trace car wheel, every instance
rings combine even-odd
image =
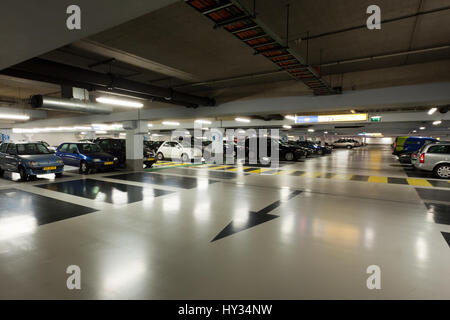
[[[285,160],[288,161],[293,161],[294,157],[294,154],[291,152],[287,152],[285,155]]]
[[[441,164],[437,166],[436,166],[434,170],[434,174],[439,178],[446,178],[446,179],[450,178],[450,164]]]
[[[352,147],[353,146],[349,145],[345,148],[350,149],[352,149]]]
[[[4,173],[4,170],[0,168],[0,177],[3,177]]]
[[[318,155],[323,155],[323,150],[318,150]]]
[[[61,173],[56,173],[55,176],[57,178],[61,178],[63,174]]]
[[[89,173],[89,169],[87,163],[88,162],[82,161],[80,164],[80,172],[83,174],[87,174]]]
[[[164,160],[164,156],[160,151],[157,155],[157,159],[160,161]]]
[[[27,181],[29,177],[24,168],[22,166],[20,167],[19,168],[19,174],[22,181]]]
[[[183,163],[189,162],[190,160],[188,155],[184,153],[183,155],[182,153],[181,159]]]

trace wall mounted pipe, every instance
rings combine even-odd
[[[63,111],[81,112],[97,114],[109,114],[113,111],[112,107],[90,102],[85,102],[80,100],[72,99],[63,99],[52,97],[47,97],[40,95],[34,95],[31,99],[31,104],[33,108],[39,109],[43,109]]]

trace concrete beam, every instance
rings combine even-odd
[[[435,105],[450,104],[450,82],[427,84],[346,92],[341,95],[321,96],[298,96],[238,101],[222,104],[214,108],[199,108],[195,110],[177,106],[171,107],[114,113],[107,115],[91,115],[57,119],[59,125],[67,126],[89,123],[96,123],[119,122],[138,119],[152,121],[158,120],[224,117],[238,115],[265,114],[275,113],[288,114],[300,114],[304,112],[320,112],[342,110],[348,110],[354,108],[361,110],[385,106],[393,107]],[[49,119],[38,121],[31,121],[19,127],[28,127],[55,126],[55,119]],[[404,113],[398,113],[400,117],[404,117]]]

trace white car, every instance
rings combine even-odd
[[[343,148],[352,149],[352,148],[360,146],[359,142],[355,140],[351,139],[339,139],[333,143],[333,147],[336,148]]]
[[[163,160],[167,158],[174,159],[180,159],[184,162],[190,162],[192,158],[202,158],[202,153],[201,149],[195,148],[191,146],[186,146],[176,141],[165,141],[159,148],[156,153],[156,156],[159,161]]]

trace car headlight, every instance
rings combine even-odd
[[[101,162],[101,159],[93,159],[93,162]]]
[[[64,161],[60,160],[55,161],[59,164],[63,164],[63,162]]]
[[[115,161],[118,161],[118,158],[116,157],[115,156],[113,160]]]
[[[39,162],[34,161],[30,161],[28,163],[30,166],[34,166],[35,167],[40,165]]]

